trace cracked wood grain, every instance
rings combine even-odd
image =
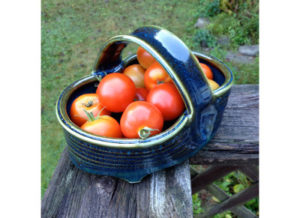
[[[164,171],[157,172],[146,177],[141,183],[135,184],[131,184],[119,179],[107,176],[98,176],[86,173],[77,169],[71,162],[68,156],[67,149],[62,154],[61,158],[51,181],[42,201],[42,218],[58,217],[81,218],[111,218],[136,218],[134,217],[143,218],[149,217],[154,218],[167,218],[172,217],[176,218],[187,217],[193,217],[192,205],[190,175],[188,161],[178,166],[172,167]]]

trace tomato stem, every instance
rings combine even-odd
[[[102,109],[100,110],[95,118],[95,119],[99,119],[101,116],[100,115],[105,108],[106,107],[102,107]]]
[[[138,131],[138,134],[141,139],[145,139],[149,137],[151,134],[151,132],[155,131],[159,131],[159,129],[155,129],[147,127],[144,127]]]
[[[96,120],[92,112],[89,112],[84,109],[83,109],[88,118],[88,122],[89,120],[90,122]]]
[[[87,116],[88,117],[88,121],[91,122],[95,120],[100,119],[102,115],[100,115],[105,108],[104,106],[98,113],[96,117],[94,115],[92,112],[89,112],[84,109],[83,110]]]

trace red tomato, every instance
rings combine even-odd
[[[144,74],[145,70],[144,69],[141,65],[137,64],[133,64],[125,68],[124,72],[123,73],[129,77],[134,83],[136,87],[136,88],[140,88],[144,87]]]
[[[200,64],[200,65],[207,78],[213,80],[213,73],[209,66],[205,64],[201,63]]]
[[[72,104],[70,110],[70,117],[73,122],[77,125],[80,126],[85,123],[88,119],[88,118],[84,111],[85,110],[92,113],[95,117],[98,115],[108,115],[111,113],[107,110],[102,108],[104,107],[100,104],[100,103],[96,94],[83,94],[75,99]],[[100,112],[101,110],[101,114],[99,114]]]
[[[136,91],[136,95],[135,100],[140,101],[146,101],[147,96],[148,94],[148,90],[145,88],[137,88]]]
[[[123,113],[121,119],[120,123],[122,132],[125,137],[130,138],[146,138],[153,135],[160,133],[163,127],[163,118],[162,114],[153,104],[143,101],[137,101],[130,104]]]
[[[102,105],[110,111],[115,112],[123,112],[129,104],[133,101],[135,96],[136,90],[135,86],[132,80],[127,76],[123,74],[119,73],[111,73],[103,78],[100,82],[97,89],[96,93]]]
[[[118,138],[122,138],[122,135],[119,123],[113,118],[112,117],[107,115],[102,115],[104,116],[101,116],[97,119],[88,121],[81,126],[82,129],[90,133],[101,136],[105,137]]]
[[[167,72],[165,70],[158,62],[154,62],[146,71],[144,77],[144,81],[145,87],[149,90],[161,83],[170,82],[172,82],[172,80],[169,76]]]
[[[147,97],[147,102],[149,102],[153,104],[162,112],[164,119],[165,120],[172,120],[176,118],[181,115],[184,110],[185,106],[180,94],[174,85],[170,83],[163,83],[165,84],[160,84],[155,87],[151,89]]]
[[[140,46],[137,50],[137,59],[140,65],[145,69],[147,69],[151,64],[155,62],[155,58],[146,51],[146,50],[141,47]]]

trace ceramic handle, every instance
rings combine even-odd
[[[142,47],[154,57],[165,69],[173,80],[176,86],[183,98],[189,115],[193,117],[195,111],[201,110],[212,101],[212,92],[208,85],[207,80],[203,72],[197,59],[183,42],[176,36],[172,33],[159,27],[150,26],[136,29],[131,35],[121,35],[111,38],[105,45],[101,51],[98,59],[95,65],[93,72],[95,75],[104,74],[115,72],[123,68],[121,57],[121,50],[130,42],[135,43]]]

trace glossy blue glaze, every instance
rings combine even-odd
[[[57,113],[60,120],[69,131],[65,131],[65,137],[67,141],[69,153],[72,161],[77,167],[90,173],[101,175],[109,175],[124,179],[130,182],[138,182],[147,175],[154,172],[180,163],[197,153],[215,134],[222,119],[223,112],[227,103],[229,91],[221,96],[213,99],[212,93],[204,79],[204,75],[196,64],[192,54],[180,39],[166,30],[155,27],[144,27],[138,29],[132,33],[132,36],[147,43],[153,51],[161,55],[163,58],[176,73],[181,82],[187,90],[189,97],[186,93],[179,89],[185,101],[190,98],[193,105],[194,114],[191,121],[175,135],[170,139],[162,143],[147,147],[121,148],[123,147],[109,147],[104,145],[105,142],[111,142],[120,145],[129,141],[119,139],[99,138],[87,133],[81,132],[76,129],[73,124],[68,123],[63,117],[61,111],[61,105],[64,104],[61,100],[68,92],[68,88],[62,93],[58,101]],[[94,68],[93,75],[102,76],[117,71],[121,71],[124,67],[137,62],[135,57],[130,58],[124,62],[121,57],[122,50],[127,45],[128,41],[119,41],[106,44],[102,49]],[[159,135],[154,136],[144,140],[138,139],[129,142],[137,145],[163,138],[183,125],[184,119],[190,116],[191,110],[187,107],[182,120],[174,126],[173,122],[167,122],[164,128],[166,131]],[[70,96],[66,104],[67,113],[69,113],[71,103],[75,98],[84,93],[94,93],[97,86],[97,81],[79,86]],[[208,64],[211,68],[213,72],[215,80],[221,85],[225,82],[225,78],[220,69],[203,59],[199,58],[200,62]],[[75,133],[89,138],[98,140],[104,146],[100,146],[83,140],[76,137]],[[80,80],[70,86],[76,86],[81,82]],[[178,87],[177,81],[172,77]],[[119,117],[115,113],[114,117]]]

